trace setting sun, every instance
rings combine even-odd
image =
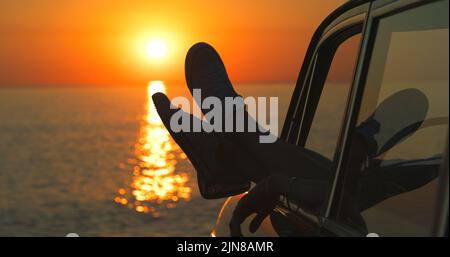
[[[166,45],[164,41],[157,39],[149,42],[146,46],[146,50],[149,57],[153,59],[158,59],[163,58],[166,52]]]

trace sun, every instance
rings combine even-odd
[[[148,55],[151,59],[160,59],[164,57],[166,53],[166,43],[163,41],[159,39],[156,39],[149,41],[146,46],[146,51]]]

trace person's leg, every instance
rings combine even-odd
[[[284,174],[288,176],[299,176],[308,179],[329,179],[331,165],[330,161],[313,152],[277,139],[275,135],[270,135],[275,139],[273,143],[259,143],[262,135],[267,136],[268,133],[260,132],[261,127],[251,115],[246,111],[242,102],[242,105],[235,107],[241,110],[235,110],[234,115],[240,111],[244,114],[244,132],[226,132],[220,133],[224,138],[224,145],[232,149],[227,153],[231,153],[233,148],[238,147],[248,153],[251,158],[237,158],[235,161],[245,166],[250,160],[254,169],[248,169],[247,174],[252,181],[257,181],[266,176],[272,173],[277,173]],[[208,97],[217,97],[222,102],[222,130],[225,131],[225,123],[229,122],[235,126],[237,120],[235,116],[225,113],[225,98],[235,98],[239,96],[230,81],[227,74],[226,69],[217,51],[211,46],[205,43],[198,43],[191,47],[186,57],[185,72],[188,87],[198,105],[202,108],[201,103]],[[249,132],[249,123],[256,124],[257,132]],[[201,94],[200,98],[196,97],[195,90],[200,90]],[[209,109],[201,108],[203,113],[206,114],[210,111]]]
[[[230,140],[238,145],[248,153],[255,161],[265,168],[261,170],[257,174],[253,174],[253,178],[258,180],[270,174],[275,173],[281,174],[292,177],[300,177],[304,179],[329,180],[331,176],[331,161],[314,152],[298,146],[279,140],[274,143],[266,144],[262,144],[255,140],[253,140],[244,133],[240,133],[239,135],[233,135],[234,138]]]
[[[187,120],[191,126],[194,121],[201,122],[194,116],[172,106],[167,96],[161,93],[155,93],[152,97],[154,103],[157,111],[163,123],[175,141],[185,153],[197,172],[197,179],[200,192],[203,197],[208,199],[213,198],[219,198],[241,193],[246,191],[250,186],[249,180],[240,174],[232,171],[238,168],[232,161],[223,162],[219,158],[217,152],[220,147],[222,139],[217,134],[213,133],[183,131],[171,127],[170,121],[172,116],[176,114],[180,116],[181,120]],[[248,155],[241,149],[235,148],[233,152],[236,158],[244,158]]]
[[[251,181],[256,182],[265,177],[273,173],[283,174],[287,176],[297,176],[307,179],[316,179],[323,180],[328,178],[329,174],[330,162],[316,153],[288,143],[279,140],[271,144],[260,144],[256,139],[254,133],[218,133],[212,132],[208,133],[204,132],[174,132],[170,126],[170,118],[174,113],[179,111],[190,120],[197,119],[192,115],[179,110],[170,109],[170,103],[167,97],[163,93],[158,93],[153,96],[154,103],[163,123],[175,140],[185,152],[199,173],[201,173],[205,180],[215,184],[222,182],[232,184],[233,181]]]

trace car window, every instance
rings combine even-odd
[[[330,161],[333,159],[343,120],[346,104],[351,86],[361,38],[361,33],[352,36],[339,45],[334,55],[322,90],[320,96],[311,125],[306,141],[305,148],[318,153]],[[313,84],[312,87],[318,86]]]
[[[312,185],[316,185],[324,189],[316,194],[309,192],[311,197],[315,199],[314,203],[308,204],[297,199],[289,199],[300,208],[312,214],[319,215],[325,210],[325,204],[328,197],[325,191],[331,189],[332,179],[334,177],[333,158],[336,146],[343,122],[345,112],[359,50],[361,36],[361,32],[353,32],[352,34],[342,38],[338,38],[338,41],[330,41],[323,43],[320,47],[316,57],[317,61],[309,91],[308,100],[306,104],[306,112],[314,114],[308,117],[304,117],[302,123],[310,123],[310,128],[306,138],[305,145],[301,148],[302,156],[299,156],[299,160],[306,158],[314,161],[305,163],[298,166],[299,177],[307,180],[302,188],[298,188],[297,193]],[[305,166],[309,163],[312,166]]]
[[[343,192],[345,200],[341,203],[339,220],[360,230],[385,236],[426,236],[431,234],[437,190],[439,172],[448,138],[449,51],[448,16],[448,1],[442,1],[411,9],[378,20],[376,36],[373,43],[373,49],[364,88],[364,92],[351,147],[350,158],[346,173],[350,175]]]

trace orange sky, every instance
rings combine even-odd
[[[258,81],[295,81],[297,77],[307,46],[314,30],[327,15],[345,1],[341,0],[295,1],[152,1],[77,1],[30,0],[26,1],[0,1],[0,86],[67,85],[125,85],[144,84],[148,81],[158,79],[173,83],[184,83],[184,57],[190,45],[199,41],[205,41],[213,44],[222,56],[233,81],[243,82]],[[156,38],[164,40],[167,45],[167,55],[159,61],[151,61],[145,53],[145,43]]]

